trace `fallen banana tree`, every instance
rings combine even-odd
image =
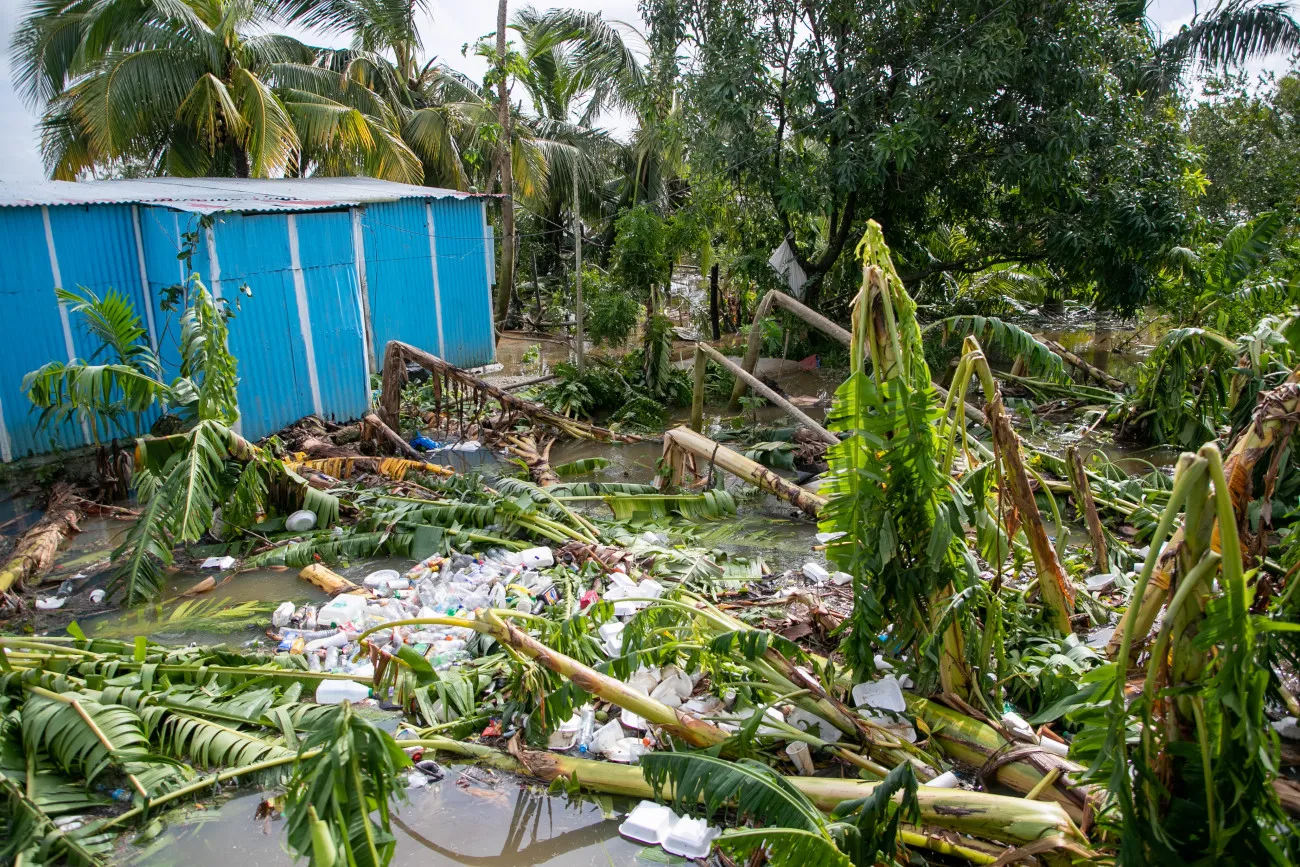
[[[990,864],[1009,850],[985,841],[996,841],[1016,847],[1048,839],[1085,846],[1087,841],[1067,814],[1056,804],[975,792],[919,786],[916,792],[921,822],[905,829],[903,842],[979,864]],[[587,760],[562,754],[529,750],[513,742],[509,751],[442,738],[426,738],[411,741],[425,748],[486,764],[494,768],[535,777],[546,782],[566,780],[592,792],[635,798],[673,800],[676,794],[671,779],[658,788],[649,781],[641,768]],[[820,777],[784,777],[782,783],[797,790],[822,812],[831,813],[841,804],[869,797],[882,783]],[[954,832],[964,838],[951,839]]]
[[[66,541],[80,531],[78,526],[83,514],[81,506],[82,499],[70,485],[59,483],[51,490],[45,513],[39,521],[19,537],[12,553],[0,569],[0,597],[12,590],[20,590],[26,585],[39,581],[41,576],[53,566],[60,548]]]
[[[1232,505],[1230,520],[1239,533],[1248,527],[1250,505],[1255,499],[1255,475],[1257,466],[1267,455],[1272,458],[1266,475],[1264,497],[1270,499],[1278,465],[1294,430],[1296,413],[1300,405],[1300,371],[1296,371],[1283,385],[1261,396],[1251,421],[1232,444],[1224,464],[1225,478]],[[1156,534],[1150,544],[1155,560],[1147,581],[1143,581],[1106,647],[1108,655],[1125,665],[1129,659],[1121,647],[1124,635],[1129,633],[1134,644],[1144,642],[1169,596],[1172,579],[1181,559],[1186,559],[1186,531],[1184,527],[1170,528]],[[1216,516],[1212,527],[1213,545],[1217,550],[1228,516]]]

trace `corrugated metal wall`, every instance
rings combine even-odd
[[[53,288],[84,286],[102,295],[112,287],[131,298],[170,378],[178,372],[179,313],[160,308],[166,290],[185,280],[185,266],[178,258],[187,232],[196,233],[191,266],[211,289],[240,308],[230,323],[230,346],[239,363],[240,432],[254,440],[313,412],[337,420],[356,418],[369,407],[366,324],[358,261],[364,261],[374,349],[380,355],[387,340],[402,339],[464,367],[489,363],[494,355],[490,291],[493,251],[482,200],[405,200],[345,210],[263,214],[219,214],[204,228],[196,215],[154,205],[111,204],[0,208],[0,234],[7,242],[6,256],[0,258],[0,292],[8,325],[0,349],[0,459],[9,460],[92,442],[91,431],[75,423],[37,433],[37,417],[20,385],[25,374],[48,361],[87,356],[99,346],[76,317],[59,308]],[[241,284],[251,288],[251,298],[238,292]],[[354,232],[353,213],[359,213],[359,231]],[[102,438],[122,431],[99,431]],[[141,421],[146,430],[154,414]]]
[[[491,238],[481,201],[441,199],[429,201],[411,200],[367,205],[362,215],[365,266],[376,361],[382,361],[383,348],[389,340],[400,340],[434,354],[458,366],[469,367],[491,363],[495,355],[490,292]]]
[[[20,387],[25,374],[50,361],[85,357],[96,350],[100,343],[88,335],[79,318],[60,308],[54,292],[55,286],[90,289],[101,297],[114,288],[132,300],[143,319],[146,307],[134,231],[134,217],[131,205],[0,208],[0,236],[6,240],[6,254],[0,258],[0,294],[3,298],[6,327],[0,345],[0,458],[10,460],[64,448],[81,446],[93,441],[89,426],[70,424],[37,431],[39,416]],[[102,439],[123,435],[122,430],[101,427],[98,433]],[[145,428],[152,422],[152,416],[141,420]]]

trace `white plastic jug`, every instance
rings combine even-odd
[[[372,690],[362,684],[349,680],[324,680],[318,687],[316,693],[316,701],[320,704],[338,704],[344,701],[357,702],[369,698]]]

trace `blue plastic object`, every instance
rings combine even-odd
[[[416,450],[425,451],[432,451],[440,448],[441,444],[423,435],[419,435],[412,439],[409,444]]]

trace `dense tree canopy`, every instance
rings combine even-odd
[[[817,300],[817,280],[831,269],[867,218],[876,218],[911,265],[907,279],[938,270],[978,270],[1001,261],[1046,262],[1076,282],[1094,283],[1103,300],[1127,307],[1144,297],[1153,261],[1180,238],[1186,226],[1188,156],[1171,113],[1151,109],[1133,86],[1134,71],[1152,58],[1149,40],[1113,17],[1109,5],[1089,0],[877,4],[851,0],[812,4],[783,0],[652,0],[646,6],[657,40],[679,43],[692,125],[694,170],[729,176],[744,195],[771,212],[770,243],[791,232],[801,264],[812,279],[809,296]],[[977,253],[956,260],[928,261],[917,240],[941,225],[961,225],[976,243]]]

